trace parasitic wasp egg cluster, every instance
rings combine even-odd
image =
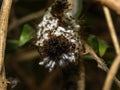
[[[67,64],[76,62],[78,60],[78,56],[80,52],[79,52],[82,46],[81,43],[80,38],[78,34],[78,32],[80,29],[80,25],[76,23],[76,22],[72,16],[71,10],[69,9],[68,8],[69,4],[68,4],[67,0],[56,0],[54,4],[50,7],[49,7],[47,11],[44,15],[42,20],[39,24],[38,27],[39,29],[37,33],[37,39],[35,45],[38,47],[40,55],[42,61],[39,62],[40,65],[44,65],[45,67],[49,68],[49,71],[53,71],[52,70],[56,64],[56,66],[58,65],[62,67],[63,66],[67,65]]]

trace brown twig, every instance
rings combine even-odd
[[[108,7],[117,12],[117,14],[119,14],[120,16],[120,0],[96,0],[98,1],[104,5],[108,6]]]
[[[1,13],[0,18],[0,90],[6,90],[7,86],[6,88],[7,85],[6,84],[7,82],[4,73],[5,75],[4,64],[4,60],[5,52],[6,40],[7,32],[8,22],[10,10],[12,2],[12,0],[3,0],[1,8],[1,10],[0,15]]]
[[[109,71],[104,85],[103,90],[110,90],[110,88],[114,79],[116,74],[119,67],[120,61],[120,53],[115,59]],[[120,82],[119,83],[120,85]]]
[[[80,73],[78,83],[78,90],[85,90],[85,68],[83,62],[83,60],[80,60]]]
[[[112,20],[111,15],[109,9],[105,6],[103,6],[103,8],[105,15],[108,26],[109,30],[113,43],[116,53],[117,54],[119,54],[120,53],[120,49],[118,40],[115,30]]]
[[[120,82],[118,79],[117,81],[117,77],[116,79],[115,76],[119,67],[120,62],[119,57],[120,59],[120,49],[119,44],[115,30],[111,17],[109,10],[107,7],[103,6],[103,8],[106,18],[109,29],[113,42],[117,56],[114,61],[107,75],[103,89],[104,90],[110,90],[110,88],[114,79],[115,78],[115,81],[118,82],[118,86],[120,86]]]
[[[33,60],[38,57],[39,57],[39,53],[35,50],[23,51],[21,50],[20,52],[12,54],[14,55],[15,54],[17,59],[15,61],[19,62],[24,61]],[[14,56],[13,55],[13,57],[14,57]]]
[[[43,15],[45,11],[46,10],[43,10],[36,12],[29,15],[23,17],[17,20],[16,18],[9,26],[9,31],[7,32],[9,32],[15,28],[16,27],[20,26],[20,25],[32,20],[39,18],[42,16],[43,16]]]
[[[105,71],[106,72],[110,71],[109,70],[104,61],[102,58],[98,57],[94,50],[87,44],[84,42],[84,44],[86,52],[88,52],[94,59],[98,64],[98,67]],[[120,89],[120,82],[116,77],[112,77],[115,79],[112,79],[116,81],[115,82],[118,86]],[[110,73],[109,75],[111,75]]]
[[[108,70],[108,68],[105,63],[103,59],[97,56],[97,55],[93,49],[87,44],[84,42],[84,44],[86,52],[90,54],[95,60],[98,64],[98,67],[107,72]]]

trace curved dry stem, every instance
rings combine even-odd
[[[116,74],[119,67],[120,61],[120,53],[115,59],[107,75],[107,77],[104,85],[103,90],[110,90],[111,86]]]
[[[118,14],[120,15],[120,0],[96,0],[103,4],[107,6],[113,10]]]
[[[120,86],[120,81],[115,77],[115,73],[116,74],[119,67],[120,62],[119,57],[120,59],[120,49],[118,40],[115,30],[112,20],[110,12],[108,8],[104,6],[103,7],[103,8],[107,22],[111,36],[115,50],[117,55],[118,55],[114,61],[110,69],[106,78],[105,84],[104,85],[103,90],[110,90],[111,85],[114,79],[115,81],[116,83],[117,81],[117,85]]]

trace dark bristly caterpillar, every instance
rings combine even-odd
[[[78,34],[78,33],[80,29],[80,25],[78,25],[74,19],[73,19],[71,11],[68,7],[69,5],[67,0],[56,0],[54,4],[50,7],[48,9],[46,13],[45,13],[41,22],[38,26],[39,29],[37,33],[37,40],[35,44],[39,49],[40,56],[42,60],[42,61],[39,62],[40,65],[45,65],[45,67],[49,68],[49,71],[52,71],[53,67],[59,65],[61,67],[68,65],[69,63],[73,63],[78,62],[79,55],[82,48],[81,40],[79,35]]]

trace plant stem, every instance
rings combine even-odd
[[[8,22],[10,10],[12,2],[12,0],[3,0],[0,13],[0,90],[6,90],[7,86],[6,88],[7,85],[6,84],[7,82],[5,76],[5,72],[4,67],[5,69],[4,65],[4,61],[5,51],[6,42],[7,32]]]

